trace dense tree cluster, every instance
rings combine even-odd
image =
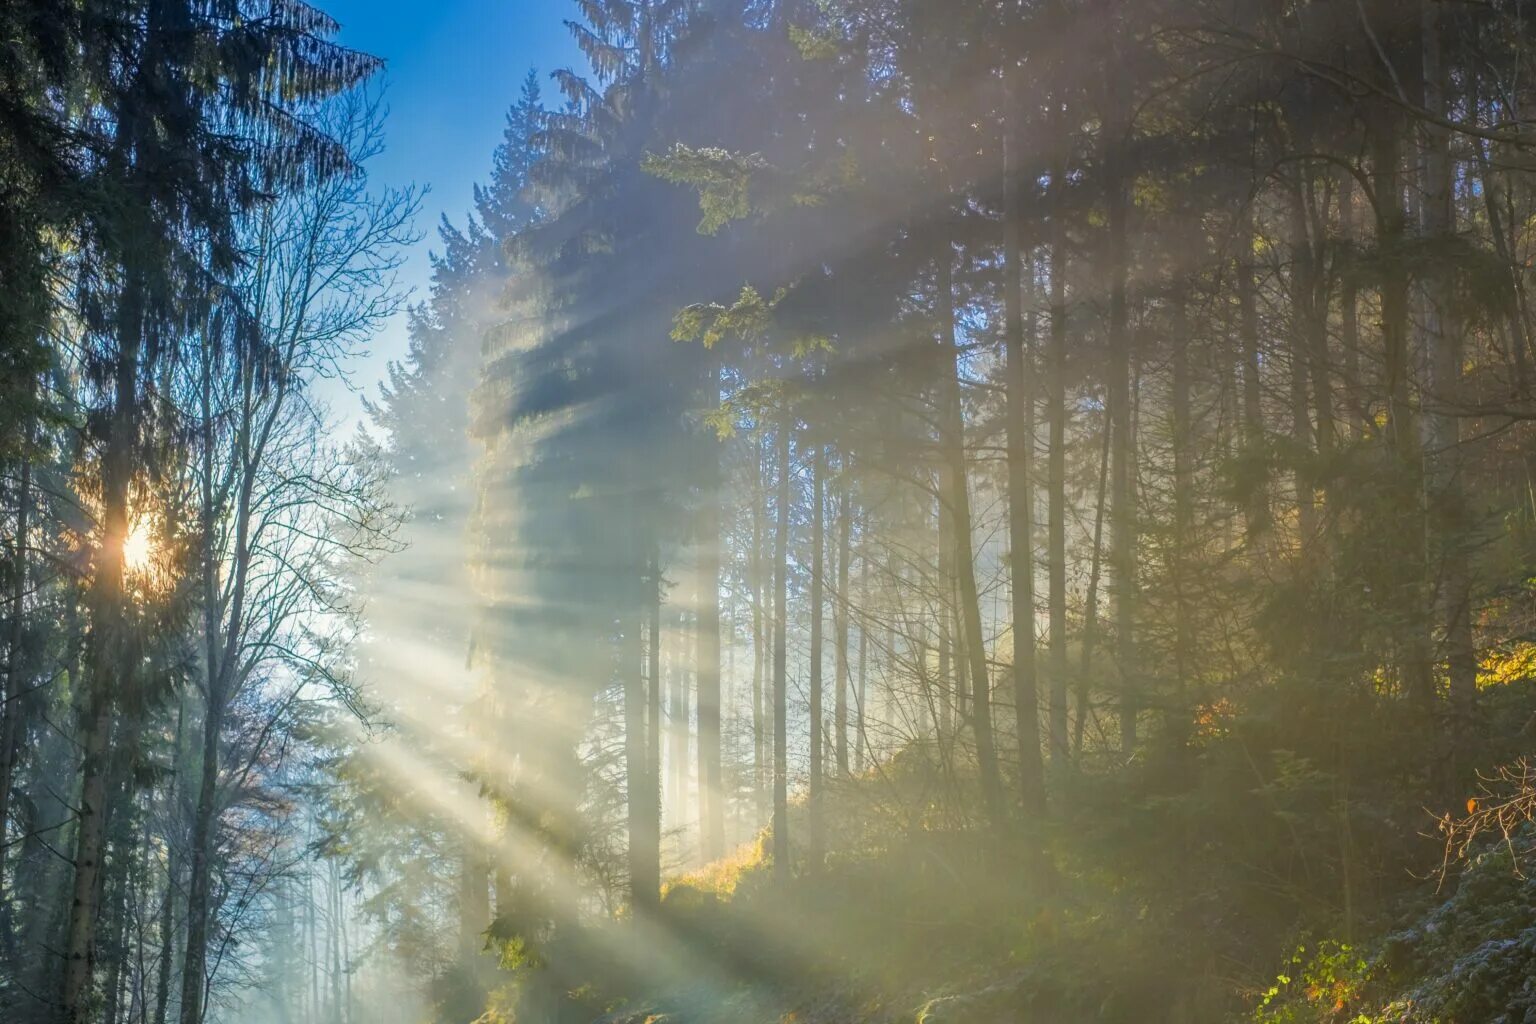
[[[20,2],[0,13],[0,217],[0,352],[4,474],[5,689],[0,754],[0,1016],[9,1021],[204,1021],[210,1005],[264,969],[253,939],[291,893],[326,877],[303,869],[305,811],[296,789],[315,770],[315,735],[347,689],[355,618],[348,578],[357,562],[387,549],[394,516],[375,467],[331,442],[314,391],[395,309],[391,277],[416,202],[412,194],[369,195],[361,164],[379,149],[379,108],[359,91],[380,62],[332,42],[339,27],[321,11],[296,0]],[[309,935],[339,941],[339,914]]]
[[[310,8],[152,2],[7,11],[1,151],[7,564],[0,996],[37,1020],[202,1019],[220,977],[265,983],[264,1020],[406,1019],[418,1014],[398,978],[372,979],[393,1002],[351,992],[363,964],[408,964],[432,1020],[587,1021],[621,1008],[700,1021],[959,1019],[1146,1021],[1490,1020],[1528,1007],[1532,768],[1536,516],[1528,57],[1536,50],[1536,19],[1514,0],[578,0],[569,27],[589,66],[554,73],[555,105],[530,74],[464,228],[443,223],[431,293],[408,312],[411,347],[369,407],[374,430],[342,460],[328,454],[307,387],[397,306],[388,278],[413,199],[368,196],[354,166],[376,146],[373,110],[353,89],[373,63],[324,43],[333,26]]]
[[[488,805],[466,889],[522,993],[501,1006],[539,1017],[590,992],[657,992],[726,983],[757,958],[762,976],[889,961],[897,927],[867,930],[858,873],[894,872],[886,898],[924,905],[922,859],[967,865],[924,934],[961,955],[1017,957],[1021,942],[1066,977],[1051,997],[1131,1020],[1148,1004],[1197,1020],[1240,1009],[1303,935],[1378,936],[1439,850],[1419,835],[1464,806],[1477,775],[1521,753],[1530,557],[1527,139],[1520,72],[1534,27],[1516,4],[1374,3],[676,3],[586,2],[571,27],[591,72],[554,75],[566,101],[524,136],[527,220],[502,237],[503,308],[486,331],[470,429],[483,443],[470,526],[481,613],[470,645],[477,729],[468,741]],[[736,894],[721,919],[695,902],[720,899],[721,854],[761,836],[763,896]]]

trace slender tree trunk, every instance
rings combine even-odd
[[[1261,352],[1254,269],[1254,251],[1256,239],[1251,207],[1244,205],[1237,230],[1240,253],[1236,261],[1236,287],[1239,305],[1239,331],[1241,339],[1243,430],[1244,449],[1249,458],[1258,458],[1264,449],[1265,435],[1261,397]],[[1267,487],[1261,479],[1249,483],[1251,491],[1244,509],[1248,536],[1254,538],[1265,532],[1270,524],[1270,512]]]
[[[652,701],[661,681],[646,671],[648,658],[644,636],[645,626],[660,598],[649,539],[640,537],[645,529],[637,526],[635,568],[636,600],[633,605],[633,618],[624,632],[621,663],[624,667],[625,695],[625,753],[627,785],[628,861],[632,904],[637,918],[653,909],[659,897],[659,766],[650,749],[649,730],[653,725]],[[657,637],[654,631],[650,637],[650,655],[654,659]]]
[[[1043,818],[1046,807],[1043,763],[1041,755],[1035,623],[1034,501],[1031,478],[1035,439],[1032,385],[1031,346],[1025,342],[1021,290],[1023,267],[1013,169],[1006,164],[1017,156],[1009,151],[1005,160],[1004,263],[1005,334],[1007,390],[1008,497],[1013,649],[1013,673],[1021,807],[1027,819]],[[1016,133],[1010,130],[1006,145],[1017,147]]]
[[[1476,656],[1472,629],[1470,555],[1466,542],[1468,510],[1462,482],[1460,419],[1463,402],[1463,329],[1458,316],[1453,278],[1442,260],[1430,273],[1425,331],[1428,335],[1431,383],[1429,424],[1434,524],[1438,542],[1441,583],[1440,611],[1449,675],[1451,769],[1446,786],[1456,785],[1456,765],[1467,737],[1476,697]],[[1455,169],[1450,149],[1450,131],[1436,124],[1424,125],[1425,146],[1424,230],[1428,239],[1453,239],[1455,234]],[[1435,115],[1449,116],[1449,76],[1441,54],[1441,5],[1430,0],[1421,0],[1424,74],[1426,107]]]
[[[154,1024],[166,1024],[170,985],[175,949],[175,893],[177,888],[175,860],[168,859],[166,885],[161,904],[159,930],[160,948],[156,966],[157,972],[153,1016]]]
[[[1353,268],[1348,268],[1340,277],[1340,331],[1342,354],[1342,378],[1349,434],[1357,438],[1366,436],[1370,428],[1370,419],[1363,402],[1364,388],[1361,375],[1358,286]],[[1348,247],[1357,243],[1354,225],[1354,176],[1349,173],[1340,173],[1339,178],[1338,202],[1340,215],[1339,229],[1342,242]]]
[[[660,553],[654,533],[648,538],[649,552],[647,561],[645,598],[647,613],[645,657],[646,703],[645,713],[645,787],[643,791],[644,827],[646,831],[645,864],[647,902],[659,900],[660,874],[660,847],[663,817],[662,788],[663,784],[661,742],[665,678],[662,669],[663,634],[662,629],[663,575],[659,559]]]
[[[814,452],[813,470],[811,579],[810,583],[809,746],[810,774],[808,800],[809,823],[807,870],[813,874],[819,870],[824,847],[823,824],[824,775],[823,682],[823,623],[825,524],[825,495],[826,451],[824,446],[817,445]]]
[[[956,714],[956,696],[954,642],[956,634],[954,627],[954,605],[953,532],[950,513],[946,501],[939,500],[936,528],[937,538],[937,553],[936,566],[941,595],[939,604],[938,643],[938,671],[940,694],[940,713],[939,736],[942,744],[952,743]]]
[[[1304,186],[1298,184],[1290,192],[1290,246],[1292,257],[1290,296],[1292,326],[1289,358],[1291,391],[1292,441],[1308,457],[1312,452],[1311,441],[1314,431],[1309,402],[1309,360],[1307,356],[1311,318],[1312,274],[1311,248],[1307,236],[1303,191]],[[1305,558],[1315,538],[1317,529],[1314,482],[1310,460],[1305,459],[1296,465],[1293,475],[1298,510],[1299,540],[1298,549]]]
[[[721,734],[721,623],[720,600],[721,504],[724,496],[720,483],[720,445],[712,443],[709,456],[708,477],[702,497],[703,516],[699,571],[701,591],[697,625],[698,721],[698,773],[701,852],[705,861],[713,861],[725,853]]]
[[[97,932],[99,882],[105,850],[105,819],[113,765],[111,741],[115,695],[129,684],[121,652],[125,625],[124,544],[129,531],[129,489],[133,472],[139,418],[137,390],[142,329],[138,286],[130,281],[119,306],[121,338],[114,373],[114,404],[103,462],[101,537],[91,589],[92,620],[90,682],[84,694],[81,742],[83,761],[71,900],[62,975],[60,1018],[63,1024],[86,1024],[89,1014]]]
[[[690,727],[685,652],[680,650],[685,633],[683,612],[679,608],[672,618],[677,627],[674,634],[679,641],[667,655],[667,667],[662,676],[669,684],[669,698],[667,718],[669,747],[667,772],[669,799],[664,806],[670,812],[674,826],[681,827],[686,819],[687,792],[687,769]]]
[[[1074,728],[1073,750],[1075,758],[1081,759],[1085,726],[1090,706],[1090,689],[1092,659],[1097,640],[1099,595],[1103,562],[1102,558],[1113,428],[1111,421],[1105,420],[1101,449],[1089,580],[1086,595],[1080,670],[1078,676],[1077,707],[1078,713]]]
[[[841,498],[839,502],[837,572],[837,593],[834,606],[835,682],[834,709],[835,762],[838,776],[845,779],[849,771],[848,727],[849,723],[848,695],[849,677],[849,597],[852,511],[846,456],[842,465]]]
[[[788,881],[790,873],[787,778],[787,642],[788,536],[791,511],[791,445],[792,415],[787,409],[782,411],[778,432],[778,493],[773,554],[775,573],[774,583],[772,705],[773,713],[773,790],[772,853],[774,878],[782,885]]]
[[[160,916],[160,949],[157,967],[154,1024],[166,1024],[172,975],[175,960],[176,918],[176,897],[181,888],[179,876],[180,866],[177,850],[184,836],[184,823],[181,819],[181,787],[186,758],[185,723],[188,696],[184,694],[178,700],[175,736],[174,761],[177,770],[172,782],[166,814],[172,831],[167,836],[166,888]]]
[[[1510,282],[1515,301],[1507,319],[1517,390],[1522,395],[1528,394],[1530,344],[1526,327],[1526,300],[1522,267],[1513,254],[1513,242],[1501,206],[1501,188],[1492,168],[1486,142],[1474,138],[1472,145],[1478,164],[1478,174],[1485,213],[1489,224],[1489,234],[1500,262],[1509,269]]]
[[[122,842],[123,837],[120,832],[112,844],[114,851],[105,886],[106,902],[103,924],[106,931],[106,969],[103,987],[103,1004],[100,1017],[104,1024],[118,1024],[120,1010],[127,927],[127,891],[130,883],[131,867],[125,856],[127,844]]]
[[[870,565],[867,548],[868,538],[867,516],[861,535],[860,558],[860,607],[863,614],[859,628],[859,637],[857,675],[854,706],[854,754],[856,771],[862,773],[869,762],[870,752],[867,732],[868,632],[868,613],[871,597],[869,574]]]
[[[1409,311],[1409,271],[1401,260],[1390,260],[1383,267],[1380,298],[1384,372],[1387,395],[1387,442],[1399,468],[1394,478],[1403,527],[1402,599],[1407,618],[1400,667],[1407,696],[1419,708],[1427,728],[1434,706],[1434,686],[1430,646],[1425,554],[1422,543],[1424,517],[1420,443],[1418,426],[1410,398]],[[1399,163],[1400,120],[1394,108],[1379,102],[1370,123],[1375,193],[1377,198],[1379,246],[1388,251],[1398,251],[1406,237],[1406,217]]]
[[[183,968],[180,1018],[181,1024],[201,1024],[203,1013],[202,1001],[206,986],[206,958],[211,872],[212,837],[217,817],[216,798],[219,756],[218,745],[222,730],[224,700],[221,689],[214,680],[210,680],[210,693],[205,712],[200,769],[199,794],[193,818],[187,908],[187,936]]]
[[[944,457],[945,491],[954,519],[954,555],[972,687],[972,723],[984,809],[992,824],[1001,826],[1005,817],[1000,770],[997,757],[991,709],[990,681],[972,550],[970,501],[964,442],[964,419],[960,389],[961,362],[956,336],[951,251],[947,241],[937,262],[940,339],[945,363],[941,377],[941,444]]]
[[[1183,282],[1175,284],[1172,299],[1172,421],[1174,472],[1174,507],[1172,572],[1175,608],[1174,666],[1175,690],[1169,724],[1170,739],[1182,763],[1191,720],[1188,692],[1192,670],[1194,643],[1192,616],[1188,598],[1190,553],[1193,543],[1194,457],[1189,350],[1191,342],[1187,312],[1187,295]]]
[[[25,598],[29,577],[28,571],[32,498],[31,429],[30,424],[20,463],[16,520],[15,565],[11,588],[6,680],[0,724],[0,886],[4,885],[7,850],[4,838],[10,818],[10,808],[15,768],[20,751],[23,697],[26,684],[25,619]],[[11,905],[8,900],[0,910],[0,937],[8,962],[10,958],[12,934]]]
[[[342,1024],[343,1019],[342,996],[342,969],[340,940],[341,907],[337,861],[331,858],[328,878],[329,913],[328,942],[330,959],[331,1017],[333,1024]]]
[[[1067,639],[1066,530],[1066,427],[1068,415],[1066,396],[1068,317],[1066,294],[1067,247],[1066,242],[1064,199],[1066,169],[1059,164],[1053,175],[1052,189],[1056,204],[1052,213],[1050,269],[1050,349],[1046,376],[1049,441],[1047,482],[1048,496],[1048,590],[1050,690],[1050,748],[1053,765],[1065,765],[1070,755],[1068,744],[1068,695],[1069,677]]]
[[[1118,69],[1110,69],[1112,102],[1115,107],[1111,121],[1116,127],[1106,142],[1106,199],[1108,211],[1109,342],[1110,358],[1108,401],[1112,428],[1110,508],[1112,587],[1120,693],[1120,729],[1122,754],[1128,756],[1135,750],[1142,699],[1135,638],[1136,544],[1137,523],[1133,489],[1134,436],[1131,409],[1131,345],[1128,298],[1127,175],[1123,165],[1126,130]]]
[[[765,746],[766,742],[765,678],[768,655],[764,616],[763,559],[762,555],[764,510],[767,500],[763,471],[760,439],[755,438],[752,448],[754,480],[754,498],[751,516],[752,533],[749,566],[753,646],[752,705],[753,780],[756,827],[760,827],[767,815]]]

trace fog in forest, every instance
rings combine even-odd
[[[348,12],[395,49],[373,54],[315,0],[6,0],[0,27],[0,1023],[35,1024],[1507,1024],[1536,1021],[1536,128],[1536,11],[1520,0],[531,0],[492,14],[464,1]],[[462,89],[452,53],[522,55],[563,30],[569,43],[511,87]],[[411,171],[447,163],[475,171],[464,202]],[[499,144],[442,146],[488,112],[502,125]]]

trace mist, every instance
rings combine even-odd
[[[1536,319],[1531,308],[1536,137],[1526,126],[1536,15],[1516,0],[549,0],[518,15],[567,29],[579,60],[453,99],[443,117],[503,117],[500,144],[451,156],[478,173],[470,204],[431,223],[433,182],[399,179],[423,137],[391,113],[387,59],[299,0],[15,0],[0,12],[0,711],[0,1020],[22,1024],[1144,1024],[1498,1024],[1536,1015],[1536,633]],[[427,11],[403,52],[440,52]]]

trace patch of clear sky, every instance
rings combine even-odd
[[[370,179],[378,186],[403,187],[413,184],[428,187],[417,226],[423,237],[409,253],[400,274],[402,284],[414,289],[413,301],[426,297],[431,275],[430,252],[441,248],[436,229],[444,215],[461,226],[473,204],[473,186],[489,178],[493,150],[501,140],[506,115],[530,66],[539,70],[548,103],[560,102],[548,73],[561,67],[585,68],[564,22],[577,12],[573,0],[316,0],[342,27],[339,42],[384,58],[385,150],[369,164]],[[404,313],[394,318],[350,368],[354,385],[373,395],[389,361],[402,358],[408,346]],[[360,400],[338,387],[325,398],[348,430],[363,417]]]

